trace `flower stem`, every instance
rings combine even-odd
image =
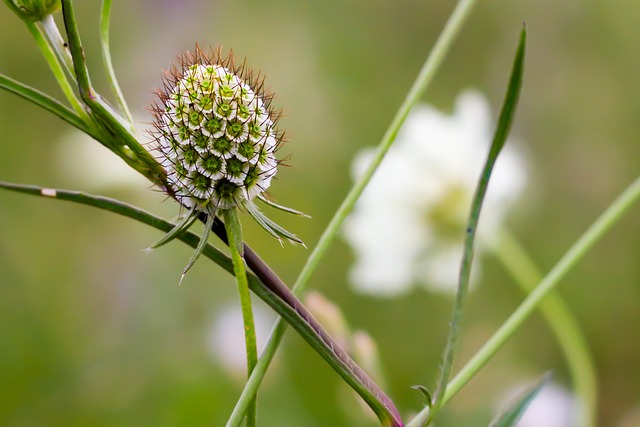
[[[304,291],[309,281],[337,235],[342,224],[364,190],[384,156],[391,146],[400,128],[410,111],[427,89],[436,72],[439,68],[477,0],[460,0],[430,53],[405,99],[378,146],[378,152],[367,170],[353,187],[334,215],[306,262],[293,287],[294,294],[301,295]],[[234,413],[242,410],[248,400],[254,396],[283,337],[287,325],[282,319],[278,319],[272,330],[269,340],[262,353],[253,375],[249,379],[234,409]]]
[[[638,177],[601,215],[574,244],[539,284],[480,350],[462,369],[460,373],[451,381],[448,391],[444,398],[445,402],[451,399],[488,361],[516,331],[547,295],[551,293],[569,271],[620,218],[640,197],[640,177]]]
[[[129,130],[130,124],[114,110],[109,105],[92,86],[78,29],[72,1],[68,0],[61,0],[63,16],[70,52],[78,85],[79,95],[95,116],[104,130],[112,137],[103,139],[103,143],[112,143],[111,149],[133,168],[149,179],[155,184],[163,187],[166,181],[166,172]]]
[[[584,427],[595,427],[596,423],[597,395],[597,379],[594,364],[587,344],[578,322],[567,305],[557,292],[552,292],[540,305],[540,309],[547,321],[567,361],[575,392],[578,401],[575,408],[576,414],[576,425]],[[501,229],[499,243],[493,248],[493,252],[523,291],[528,294],[535,289],[535,285],[541,282],[543,276],[539,269],[515,236],[506,229]]]
[[[539,304],[552,292],[571,269],[620,218],[636,201],[640,200],[640,177],[637,177],[614,201],[573,245],[538,285],[494,334],[450,382],[442,401],[444,405],[454,396],[477,374],[520,327],[536,309]],[[422,424],[418,423],[428,415],[429,409],[425,408],[406,427],[416,427]]]
[[[457,5],[427,58],[417,77],[379,144],[376,153],[369,166],[352,188],[332,218],[305,264],[294,286],[294,291],[301,294],[324,256],[335,239],[344,221],[353,208],[394,141],[402,125],[413,107],[422,97],[442,63],[477,0],[460,0]]]
[[[250,292],[246,272],[243,254],[242,232],[236,209],[232,208],[223,211],[225,227],[235,275],[239,293],[243,319],[246,351],[247,359],[247,369],[248,377],[250,377],[258,361],[256,336]],[[246,415],[246,427],[256,427],[257,413],[256,398],[255,395],[249,405]],[[235,425],[240,425],[243,417],[241,417],[236,421]]]
[[[109,37],[109,29],[112,0],[103,0],[102,2],[100,26],[100,33],[101,49],[104,67],[112,90],[116,98],[116,100],[123,112],[124,116],[133,130],[134,122],[131,114],[119,85],[113,66],[111,57]]]
[[[65,56],[60,54],[57,48],[59,40],[53,40],[54,34],[59,33],[51,15],[39,24],[43,27],[42,28],[36,23],[27,22],[27,27],[48,64],[57,82],[68,101],[79,116],[87,123],[91,123],[88,114],[77,97],[65,74],[65,68],[69,70],[68,65],[65,60]],[[69,71],[69,75],[73,76],[72,71]]]

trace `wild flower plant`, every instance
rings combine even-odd
[[[258,388],[289,323],[369,406],[383,426],[428,426],[437,414],[491,358],[539,306],[543,310],[561,344],[568,333],[572,339],[563,347],[572,372],[577,399],[582,402],[576,408],[582,426],[595,426],[595,389],[587,350],[560,299],[552,294],[563,276],[640,196],[640,180],[636,180],[595,222],[547,275],[542,277],[517,242],[502,235],[500,243],[507,251],[494,250],[529,295],[474,357],[456,375],[452,375],[460,338],[460,329],[471,272],[475,237],[491,174],[506,141],[519,98],[524,66],[526,33],[523,28],[502,108],[461,234],[464,238],[451,323],[439,378],[435,387],[416,386],[424,394],[425,404],[408,423],[394,402],[357,362],[362,362],[379,381],[375,344],[366,334],[351,333],[337,307],[316,297],[310,304],[318,316],[328,320],[339,339],[333,337],[298,298],[387,153],[394,159],[392,145],[401,126],[420,99],[476,1],[460,1],[376,151],[369,156],[354,185],[313,250],[291,290],[244,241],[237,210],[245,210],[273,237],[301,243],[300,239],[266,217],[254,201],[292,213],[299,213],[274,203],[265,196],[280,163],[275,154],[284,137],[278,126],[278,114],[271,106],[271,96],[264,91],[261,78],[220,50],[186,52],[168,73],[154,109],[153,144],[151,148],[138,138],[134,122],[114,74],[109,51],[110,0],[103,1],[100,30],[104,68],[117,104],[113,105],[92,86],[72,1],[3,0],[10,10],[23,20],[41,50],[66,99],[66,104],[19,81],[0,74],[0,87],[23,98],[52,113],[102,144],[171,198],[187,214],[175,224],[120,201],[66,190],[0,182],[0,188],[89,205],[126,216],[167,233],[153,248],[178,239],[196,249],[183,272],[183,277],[201,254],[235,276],[242,308],[248,376],[247,382],[226,426],[255,426],[258,422],[256,404]],[[265,348],[258,359],[252,306],[249,291],[253,291],[280,316]],[[536,387],[531,388],[490,425],[496,427],[514,426],[547,380],[546,376]],[[208,241],[212,231],[229,246],[230,258]],[[200,237],[187,230],[196,220],[205,224]],[[61,7],[64,37],[52,16]],[[393,210],[386,222],[403,220]],[[515,266],[527,265],[526,277]],[[397,170],[405,174],[411,168],[400,166]],[[365,201],[377,196],[366,194]]]

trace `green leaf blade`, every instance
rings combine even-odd
[[[442,368],[435,395],[433,410],[430,414],[431,419],[442,405],[445,397],[459,342],[464,301],[468,292],[476,233],[482,207],[494,165],[506,141],[514,116],[521,89],[523,76],[526,41],[526,28],[523,27],[516,52],[507,90],[490,149],[480,176],[472,202],[471,209],[467,223],[463,254],[460,269],[458,288],[455,299],[449,334],[443,358]]]
[[[551,376],[549,372],[543,376],[540,382],[517,400],[513,405],[491,422],[490,427],[515,427],[516,425],[531,403],[549,380]]]
[[[66,122],[86,133],[93,136],[95,134],[80,117],[72,110],[57,100],[40,91],[4,75],[0,74],[0,89],[3,89],[20,97],[54,114]]]

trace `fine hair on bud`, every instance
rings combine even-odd
[[[196,45],[194,52],[185,52],[173,67],[164,73],[162,89],[156,92],[158,98],[152,109],[154,117],[152,135],[158,159],[167,172],[167,191],[183,205],[193,210],[213,215],[217,211],[244,205],[267,190],[278,169],[279,161],[275,154],[285,137],[277,128],[280,113],[272,108],[272,95],[265,91],[263,77],[249,69],[245,61],[237,65],[231,51],[224,55],[220,47],[204,51]]]

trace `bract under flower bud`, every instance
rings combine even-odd
[[[269,107],[270,97],[263,94],[261,82],[255,83],[244,67],[236,68],[232,58],[222,59],[219,50],[207,56],[197,49],[194,54],[188,53],[182,57],[180,69],[174,69],[165,76],[165,89],[159,93],[160,105],[155,106],[154,136],[158,144],[160,159],[167,172],[170,189],[182,204],[200,211],[214,212],[219,209],[229,209],[251,200],[262,193],[269,187],[279,165],[274,153],[283,137],[274,129],[278,117]]]
[[[200,242],[206,242],[208,231],[218,211],[226,211],[241,207],[266,231],[275,238],[303,244],[300,239],[265,216],[252,200],[256,198],[271,207],[294,214],[305,215],[297,211],[279,205],[267,199],[264,195],[276,173],[279,162],[274,155],[283,140],[283,134],[276,130],[278,115],[270,108],[271,96],[264,93],[262,79],[256,78],[244,66],[236,67],[232,55],[223,58],[219,48],[207,55],[197,47],[194,53],[187,52],[180,60],[180,66],[165,74],[164,90],[157,92],[160,102],[153,106],[155,148],[159,153],[159,160],[167,172],[167,192],[184,206],[190,208],[190,213],[152,248],[165,244],[191,225],[200,212],[208,215],[208,222]],[[184,272],[189,269],[204,246],[199,246]]]
[[[57,12],[61,9],[61,0],[4,0],[8,7],[22,19],[35,22],[43,20],[46,16],[51,15]]]

